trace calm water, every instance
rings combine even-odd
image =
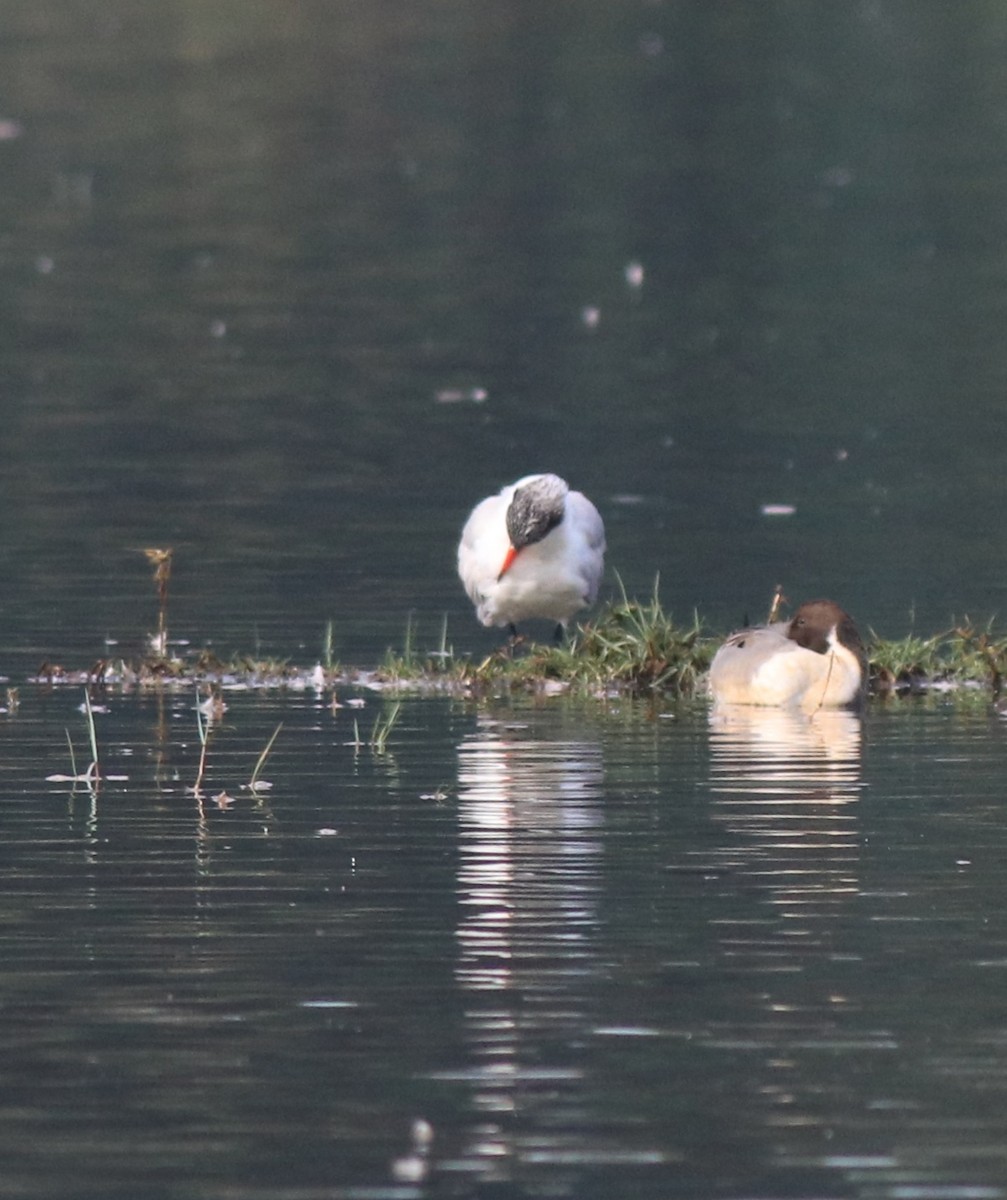
[[[222,0],[194,4],[7,0],[0,38],[0,404],[4,655],[95,654],[105,636],[139,637],[152,618],[139,545],[176,545],[176,632],[244,650],[257,635],[272,653],[300,654],[334,618],[341,655],[367,662],[401,636],[410,609],[433,630],[448,612],[457,643],[485,645],[452,573],[455,536],[473,501],[531,469],[556,469],[596,498],[609,527],[610,564],[636,592],[661,572],[665,601],[683,617],[696,606],[720,629],[763,609],[779,581],[797,598],[834,593],[864,622],[895,637],[915,618],[927,633],[964,611],[981,618],[1004,608],[1007,541],[1001,514],[1007,349],[1002,333],[1007,270],[1007,14],[999,3],[867,0],[835,7],[743,1],[472,5],[468,0],[276,3]],[[795,505],[792,518],[761,517],[765,503]]]
[[[331,1197],[1002,1196],[1007,1189],[1007,1043],[1002,1012],[1007,930],[1002,891],[1005,728],[981,706],[908,703],[806,720],[768,712],[712,721],[701,704],[654,714],[643,707],[406,701],[386,755],[353,746],[353,719],[366,734],[382,704],[332,709],[326,697],[228,695],[202,799],[191,793],[198,752],[191,697],[113,696],[97,718],[109,778],[96,794],[43,777],[66,769],[64,728],[81,733],[76,696],[34,696],[1,730],[4,768],[3,908],[0,1025],[4,1046],[0,1194],[16,1196]],[[278,721],[284,728],[264,774],[273,787],[257,799],[241,786]]]
[[[67,731],[86,762],[82,693],[24,684],[43,659],[79,669],[110,653],[134,653],[157,619],[144,546],[175,546],[169,628],[190,644],[316,662],[330,619],[340,660],[372,666],[414,618],[420,647],[437,641],[445,614],[455,650],[480,654],[497,639],[478,628],[454,575],[455,537],[473,501],[529,470],[557,470],[594,497],[608,525],[610,576],[639,594],[660,574],[666,605],[722,628],[763,610],[779,582],[793,599],[835,594],[865,626],[892,637],[1003,611],[1007,248],[1007,9],[981,0],[860,0],[839,6],[741,0],[473,4],[471,0],[200,0],[8,0],[0,5],[0,671],[22,689],[19,712],[1,715],[0,1196],[342,1199],[878,1196],[898,1200],[988,1200],[1007,1192],[1003,726],[987,700],[874,705],[865,719],[710,718],[705,707],[406,701],[386,755],[367,747],[381,698],[232,691],[197,797],[198,729],[190,694],[97,695],[103,786],[71,788]],[[241,788],[281,720],[262,795]]]

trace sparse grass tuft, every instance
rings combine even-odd
[[[375,754],[382,755],[386,754],[388,740],[398,720],[401,708],[401,702],[395,702],[386,714],[379,715],[375,720],[370,739],[368,743]]]
[[[449,644],[447,631],[448,627],[447,614],[442,619],[436,648],[424,650],[417,649],[419,638],[417,625],[411,612],[408,616],[401,654],[389,649],[377,673],[377,678],[382,681],[403,683],[439,679],[443,681],[458,677],[465,664],[456,663],[453,647]]]
[[[260,790],[263,786],[259,778],[262,769],[283,727],[283,723],[279,722],[264,748],[259,755],[248,784],[248,789],[253,792]]]

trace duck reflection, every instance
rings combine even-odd
[[[459,906],[457,979],[462,993],[469,1064],[463,1075],[473,1085],[473,1107],[482,1116],[467,1150],[486,1178],[509,1178],[520,1155],[520,1133],[507,1118],[537,1099],[558,1102],[557,1089],[575,1088],[582,1074],[576,1047],[585,1027],[588,998],[597,977],[596,910],[600,879],[603,761],[600,747],[578,732],[556,727],[556,714],[532,716],[514,723],[485,717],[459,747]]]
[[[828,791],[836,800],[856,798],[860,781],[861,723],[859,715],[849,710],[823,708],[809,715],[797,709],[715,704],[710,713],[711,753],[711,775],[715,792],[756,791],[773,795]]]
[[[797,710],[716,704],[710,714],[710,786],[713,797],[712,818],[732,835],[719,849],[720,865],[751,876],[772,903],[774,915],[767,914],[776,938],[767,927],[742,934],[740,924],[760,925],[758,918],[739,923],[734,950],[779,953],[818,946],[826,928],[821,919],[834,914],[857,889],[858,846],[857,803],[861,786],[862,727],[858,714],[843,710],[820,710],[810,715]],[[780,916],[791,918],[783,926],[775,923]]]

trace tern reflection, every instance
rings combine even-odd
[[[824,932],[823,919],[838,913],[856,890],[859,849],[857,805],[861,784],[861,722],[859,716],[846,710],[820,710],[811,715],[794,710],[721,705],[710,710],[710,788],[713,796],[712,817],[729,834],[717,852],[722,864],[751,877],[773,905],[775,916],[788,918],[786,925],[777,927],[781,947],[797,945],[794,934],[805,933],[804,946],[817,945],[816,935]],[[765,947],[765,929],[760,936]]]
[[[582,1036],[597,975],[596,912],[600,880],[603,763],[600,745],[585,738],[581,728],[563,728],[561,715],[533,713],[512,723],[484,717],[459,747],[459,908],[457,977],[464,1007],[469,1064],[463,1073],[473,1086],[473,1107],[482,1115],[471,1153],[481,1158],[491,1178],[508,1177],[520,1152],[512,1122],[497,1124],[493,1117],[512,1116],[536,1097],[578,1088],[582,1072],[571,1046]]]

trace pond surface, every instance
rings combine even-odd
[[[94,692],[102,784],[65,781],[89,761],[82,690],[27,683],[42,661],[75,669],[139,651],[159,620],[145,547],[175,548],[167,621],[176,644],[315,664],[331,621],[333,658],[369,668],[406,637],[481,657],[498,639],[478,627],[453,571],[457,534],[474,501],[529,471],[555,470],[596,500],[609,532],[605,596],[649,593],[658,571],[667,608],[721,630],[764,611],[778,583],[793,601],[831,594],[880,635],[927,634],[1003,611],[1007,249],[1007,8],[980,0],[868,0],[828,6],[773,0],[522,3],[517,0],[290,0],[7,0],[0,25],[0,671],[20,693],[20,707],[0,714],[0,1040],[0,1197],[308,1200],[877,1196],[900,1200],[985,1200],[1007,1192],[1004,726],[987,697],[872,705],[865,719],[709,713],[705,705],[405,699],[384,754],[368,743],[393,701],[362,692],[228,691],[197,795],[200,728],[189,691]],[[261,772],[271,789],[248,791],[260,754],[283,723]]]
[[[229,693],[222,724],[211,737],[203,795],[191,792],[200,750],[191,696],[110,696],[95,717],[106,779],[97,791],[43,778],[66,768],[65,729],[79,742],[83,721],[70,690],[32,697],[4,726],[4,887],[0,1021],[4,1045],[0,1194],[21,1196],[322,1197],[1002,1196],[1007,1189],[1007,1034],[1003,1006],[1007,919],[1000,896],[1007,839],[1003,790],[1007,729],[982,706],[923,701],[872,707],[865,720],[836,712],[809,719],[758,711],[712,718],[701,703],[653,712],[640,704],[404,702],[384,754],[365,745],[382,701],[333,709],[330,696]],[[273,728],[284,727],[261,773],[270,790],[243,789]]]
[[[410,611],[432,637],[446,612],[456,644],[487,646],[453,574],[456,536],[474,501],[531,470],[556,470],[597,501],[609,529],[609,596],[617,570],[631,593],[649,590],[658,571],[666,604],[685,620],[695,607],[720,630],[764,610],[778,582],[794,600],[835,594],[860,621],[889,636],[940,629],[954,612],[982,619],[1004,608],[1007,533],[1001,520],[1007,345],[1002,335],[1007,249],[1003,131],[1007,115],[1007,14],[999,4],[865,1],[822,11],[789,0],[537,5],[451,0],[271,3],[266,0],[166,0],[153,10],[124,1],[9,0],[0,37],[0,378],[3,601],[0,652],[30,669],[41,655],[100,655],[106,636],[139,640],[152,619],[142,546],[175,546],[173,631],[201,642],[299,657],[334,619],[338,656],[365,664],[400,640]],[[763,505],[792,506],[791,517],[762,516]]]

